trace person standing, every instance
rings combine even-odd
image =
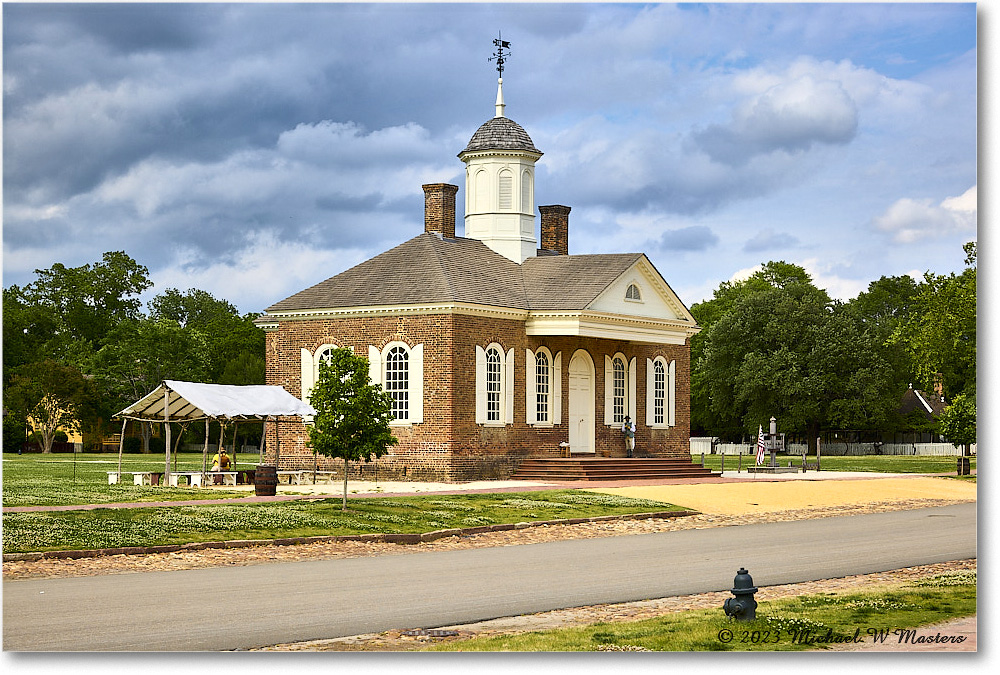
[[[622,431],[624,435],[625,441],[626,454],[628,458],[632,458],[633,456],[635,445],[635,435],[636,427],[628,415],[626,415],[623,422]]]

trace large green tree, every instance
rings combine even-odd
[[[226,300],[218,299],[206,292],[198,289],[190,289],[183,293],[173,287],[155,297],[149,304],[151,318],[172,320],[184,329],[200,335],[205,347],[207,366],[205,377],[211,382],[236,385],[264,384],[264,333],[253,322],[257,315],[251,314],[241,316],[236,308]]]
[[[96,381],[115,410],[120,410],[154,390],[163,380],[204,381],[207,371],[206,349],[203,336],[196,332],[185,329],[172,320],[143,318],[122,323],[113,330],[105,344],[93,357],[91,365]],[[144,451],[148,452],[151,428],[146,422],[142,433]]]
[[[821,429],[828,427],[869,428],[883,421],[898,401],[885,394],[892,370],[873,348],[873,337],[860,331],[843,306],[832,301],[826,293],[815,286],[803,268],[783,262],[771,263],[744,282],[724,284],[710,302],[691,308],[699,323],[708,322],[699,336],[697,353],[693,344],[692,407],[698,409],[700,428],[714,435],[740,438],[775,416],[784,431],[805,436],[811,445]]]
[[[913,360],[918,380],[924,389],[933,389],[936,377],[942,376],[946,398],[963,393],[974,397],[976,390],[977,340],[977,305],[976,242],[971,242],[965,246],[967,268],[960,274],[939,275],[927,272],[920,287],[912,313],[893,333],[892,342],[903,346]]]
[[[53,330],[45,345],[51,357],[71,363],[81,364],[88,355],[102,346],[112,331],[122,322],[137,319],[141,316],[140,294],[152,286],[147,269],[122,251],[104,253],[101,262],[70,268],[58,262],[46,270],[34,270],[38,278],[19,291],[25,305],[46,310],[46,315],[54,321]]]
[[[392,419],[391,398],[378,386],[371,383],[369,376],[369,365],[366,359],[356,356],[348,349],[339,348],[332,351],[329,358],[320,364],[319,375],[310,395],[310,402],[317,412],[312,424],[308,427],[310,444],[315,451],[325,456],[343,459],[345,464],[342,509],[346,511],[348,463],[352,461],[368,461],[381,456],[398,441],[393,435],[389,426]]]

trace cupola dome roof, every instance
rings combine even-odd
[[[534,145],[532,140],[521,126],[507,117],[493,117],[482,125],[474,134],[466,147],[460,155],[467,152],[495,150],[506,150],[525,151],[542,154]]]

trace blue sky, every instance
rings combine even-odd
[[[711,296],[713,289],[771,259],[800,263],[833,297],[851,298],[881,275],[957,272],[963,265],[962,243],[977,238],[977,12],[975,4],[501,4],[3,5],[3,284],[27,284],[36,268],[94,262],[107,250],[124,250],[149,268],[157,292],[198,287],[255,312],[422,232],[423,182],[453,182],[464,192],[464,165],[456,158],[478,126],[492,116],[497,74],[488,59],[498,30],[512,45],[504,76],[506,114],[523,126],[544,155],[537,166],[536,203],[570,205],[570,253],[644,251],[688,306]]]

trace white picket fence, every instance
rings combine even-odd
[[[892,444],[854,443],[822,443],[821,455],[828,456],[894,455],[953,456],[961,456],[963,450],[950,443],[910,443]],[[715,447],[715,454],[738,455],[752,455],[756,453],[756,444],[746,444],[718,443]],[[691,437],[690,442],[690,451],[693,456],[712,454],[711,437]],[[788,444],[787,454],[801,455],[806,452],[807,444]],[[977,447],[974,443],[971,447],[971,453],[975,456]]]

